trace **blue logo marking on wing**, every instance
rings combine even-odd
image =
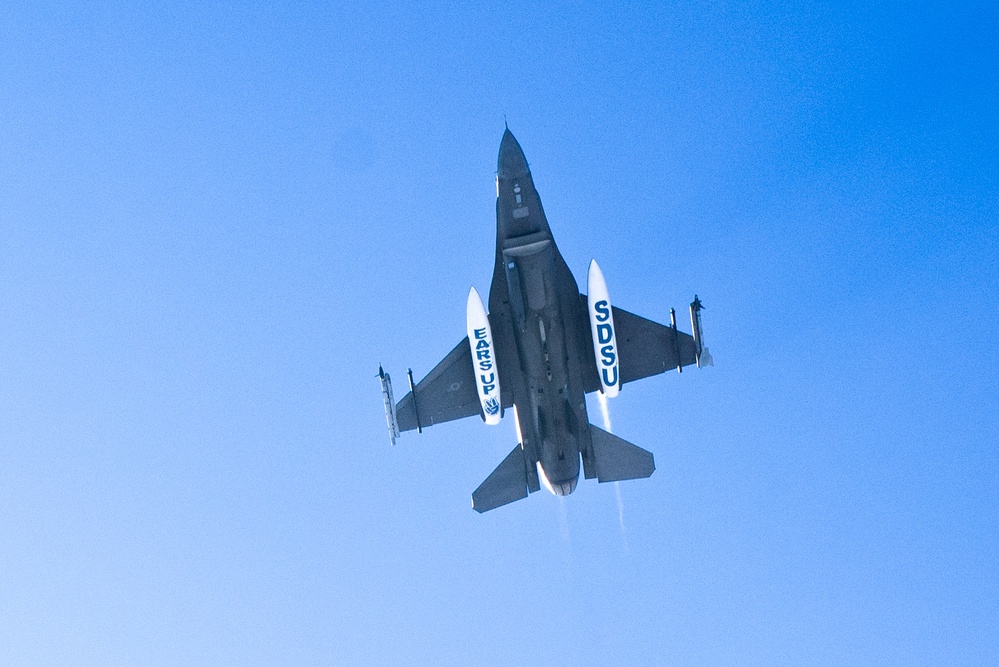
[[[495,397],[487,400],[484,404],[484,410],[486,414],[490,415],[494,415],[499,413],[500,407],[497,399]]]

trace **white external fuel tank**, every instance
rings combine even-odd
[[[611,302],[603,275],[596,261],[591,259],[588,272],[588,281],[587,298],[595,360],[603,394],[609,397],[617,396],[620,389],[620,377],[618,363],[618,349],[616,343]]]
[[[496,358],[490,325],[483,303],[473,286],[468,295],[466,314],[467,331],[476,385],[485,422],[490,425],[500,424],[501,416],[500,385],[496,365]]]

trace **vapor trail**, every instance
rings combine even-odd
[[[567,508],[564,496],[558,496],[559,510],[558,509],[560,534],[565,545],[571,550],[572,545],[570,528],[568,518]]]
[[[608,405],[606,396],[602,392],[598,392],[597,394],[601,409],[604,425],[604,429],[608,432],[612,432],[612,428]]]
[[[612,428],[607,397],[601,392],[597,393],[604,424],[604,428],[607,432],[612,433]],[[624,522],[624,513],[623,500],[620,488],[620,482],[614,482],[614,486],[617,503],[619,518],[619,524],[622,535],[627,531]]]
[[[623,535],[626,531],[623,514],[624,514],[623,501],[620,486],[620,482],[614,482],[614,485],[618,509],[620,529]]]

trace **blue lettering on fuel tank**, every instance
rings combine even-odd
[[[607,345],[601,348],[601,354],[602,358],[601,361],[604,366],[611,366],[615,364],[616,360],[615,347],[610,345]]]
[[[608,306],[608,302],[605,300],[599,300],[593,306],[596,316],[597,321],[602,322],[606,322],[610,317],[610,310]]]

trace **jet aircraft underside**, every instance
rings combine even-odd
[[[473,508],[481,513],[520,499],[544,486],[557,495],[569,495],[576,487],[581,466],[585,478],[605,482],[649,477],[655,470],[653,454],[589,423],[584,394],[599,390],[612,397],[626,383],[683,366],[712,364],[700,333],[700,301],[696,297],[690,308],[693,336],[679,331],[671,309],[671,325],[662,325],[610,305],[602,274],[595,262],[591,262],[588,295],[581,295],[574,277],[557,248],[522,149],[508,128],[502,138],[498,159],[496,256],[488,303],[488,316],[475,289],[469,291],[468,335],[418,384],[409,371],[410,391],[395,405],[390,377],[379,368],[392,444],[400,433],[474,415],[496,424],[507,411],[515,412],[519,443],[472,495]]]

